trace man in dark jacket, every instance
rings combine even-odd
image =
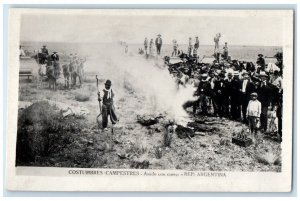
[[[55,50],[51,55],[50,57],[52,61],[58,62],[59,60],[59,56]]]
[[[225,93],[228,98],[228,101],[226,111],[227,116],[230,118],[236,119],[237,117],[238,98],[239,86],[239,81],[235,79],[233,79],[233,76],[231,72],[229,72],[228,75],[228,79],[225,80]],[[229,111],[229,105],[230,107],[230,114]]]
[[[264,59],[262,54],[258,54],[258,58],[256,63],[258,63],[256,64],[260,66],[259,71],[264,71],[266,66],[265,61],[265,59]]]
[[[157,55],[160,55],[161,51],[162,43],[161,35],[159,33],[158,36],[155,41],[155,43],[157,51]]]
[[[226,113],[226,105],[229,101],[228,102],[228,97],[225,93],[225,79],[224,81],[225,75],[222,73],[219,74],[219,78],[220,79],[216,80],[214,90],[216,95],[216,99],[215,99],[217,107],[217,113],[220,117],[224,117]]]
[[[110,82],[112,81],[108,80],[105,83],[105,87],[103,90],[103,96],[102,101],[103,99],[102,108],[102,130],[103,128],[106,132],[108,129],[107,130],[108,118],[108,114],[110,117],[110,121],[111,119],[112,124],[116,124],[116,123],[118,120],[113,102],[114,94],[111,88],[112,83]],[[102,99],[98,100],[101,101],[101,100]],[[98,97],[100,97],[99,95]]]
[[[202,79],[200,83],[199,84],[198,88],[196,92],[197,95],[199,95],[199,101],[201,108],[202,114],[206,115],[208,114],[208,110],[209,98],[211,94],[211,85],[208,80],[208,75],[205,73],[201,75]]]
[[[272,94],[270,84],[268,81],[268,75],[266,75],[263,71],[260,75],[261,79],[261,82],[259,86],[258,87],[258,99],[261,103],[261,115],[260,119],[261,123],[261,131],[264,132],[267,130],[267,124],[268,116],[267,118],[268,108],[270,105]]]
[[[255,92],[254,91],[254,86],[250,79],[249,74],[246,72],[244,72],[243,75],[243,79],[240,83],[239,91],[240,91],[241,104],[243,117],[243,122],[246,123],[248,122],[246,117],[246,113],[248,104],[251,97],[251,93]]]

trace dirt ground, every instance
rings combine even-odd
[[[233,133],[240,132],[246,125],[227,119],[221,119],[217,117],[198,117],[203,121],[214,122],[209,125],[211,131],[189,138],[180,139],[175,133],[172,137],[169,148],[164,146],[164,134],[167,130],[164,126],[167,119],[161,119],[157,124],[150,126],[143,126],[137,122],[137,115],[141,111],[145,110],[145,107],[151,107],[145,104],[145,97],[141,94],[131,89],[125,88],[121,98],[115,99],[115,107],[120,120],[113,128],[109,124],[110,130],[105,132],[100,129],[96,121],[96,117],[99,113],[99,108],[97,98],[97,91],[95,79],[91,78],[84,83],[81,88],[77,87],[73,89],[67,90],[62,87],[63,80],[59,80],[59,89],[55,91],[48,89],[46,84],[40,89],[37,88],[36,83],[25,79],[20,80],[19,93],[19,101],[26,102],[35,102],[41,100],[48,100],[60,102],[73,106],[81,106],[89,109],[89,114],[84,118],[85,126],[80,132],[74,133],[70,136],[70,143],[64,145],[59,151],[46,156],[39,160],[25,165],[40,166],[67,167],[119,168],[175,169],[210,171],[270,171],[277,172],[281,171],[281,147],[279,143],[265,137],[259,133],[259,145],[256,147],[252,145],[246,148],[231,143]],[[83,93],[89,96],[89,100],[82,102],[75,100],[75,95]],[[99,85],[103,87],[103,79]]]

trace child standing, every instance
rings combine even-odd
[[[261,104],[257,99],[257,93],[252,93],[251,95],[251,99],[248,104],[246,115],[246,116],[248,119],[251,135],[251,137],[253,141],[253,143],[255,143],[255,139],[257,132],[260,117],[261,113]]]
[[[113,101],[114,94],[111,88],[112,83],[110,82],[112,81],[108,80],[105,83],[105,87],[103,90],[103,96],[102,101],[103,99],[102,110],[102,127],[104,131],[107,131],[108,119],[108,114],[110,117],[110,121],[111,119],[112,124],[116,124],[117,120],[118,121],[114,106]]]

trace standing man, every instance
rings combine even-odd
[[[261,114],[260,118],[261,122],[261,131],[264,132],[267,130],[267,122],[268,118],[267,114],[268,112],[268,108],[270,105],[272,95],[271,92],[271,88],[269,85],[268,79],[268,75],[264,72],[260,72],[262,73],[259,75],[261,79],[261,82],[258,88],[258,99],[261,103]]]
[[[236,98],[235,88],[236,84],[236,82],[233,78],[233,75],[231,71],[230,70],[227,74],[227,79],[225,81],[225,91],[226,97],[224,101],[225,102],[226,100],[225,107],[225,111],[226,111],[225,115],[229,118],[231,119],[233,114],[235,113],[235,107],[233,107],[235,102],[233,99]]]
[[[150,39],[149,48],[149,52],[151,56],[153,53],[153,46],[154,44],[153,39]]]
[[[263,54],[258,54],[258,58],[256,63],[258,63],[256,64],[260,66],[259,72],[257,73],[260,73],[260,71],[265,71],[265,65],[266,67],[265,60],[263,57]]]
[[[199,41],[198,36],[196,36],[195,45],[194,43],[194,48],[198,50],[199,46]]]
[[[243,123],[248,123],[246,114],[247,112],[247,107],[249,102],[251,98],[251,95],[254,91],[254,85],[251,83],[249,75],[247,72],[244,72],[243,75],[243,79],[240,83],[241,102],[241,103],[243,118]]]
[[[171,42],[173,43],[173,48],[172,57],[175,56],[177,56],[178,50],[178,44],[176,40],[175,39]]]
[[[43,54],[49,55],[48,50],[46,47],[46,45],[43,45],[43,48],[41,50]]]
[[[196,36],[196,40],[195,41],[193,55],[194,57],[198,57],[199,42],[198,36]]]
[[[146,56],[148,54],[147,50],[148,46],[148,41],[147,36],[144,41],[144,47]]]
[[[162,43],[161,34],[158,34],[158,36],[155,41],[155,43],[157,51],[157,55],[160,55],[161,51]]]
[[[225,46],[223,48],[223,57],[226,61],[228,58],[228,49],[227,42],[225,42]]]
[[[41,47],[41,53],[39,54],[40,56],[39,55],[41,62],[39,63],[43,64],[47,62],[44,62],[47,60],[49,55],[48,50],[46,47],[46,45],[43,45],[42,49]]]
[[[225,75],[222,73],[219,74],[219,78],[215,83],[215,87],[216,99],[217,109],[217,113],[221,118],[225,116],[226,112],[226,105],[229,101],[228,102],[228,97],[226,93],[225,92],[226,88],[225,90]]]
[[[52,61],[58,62],[59,60],[59,56],[55,50],[51,55],[50,57]]]
[[[118,120],[117,117],[115,110],[115,108],[113,102],[114,94],[111,88],[112,83],[110,82],[112,81],[108,80],[105,83],[105,87],[103,90],[103,96],[102,101],[103,99],[102,110],[102,129],[105,131],[107,131],[108,120],[108,116],[110,116],[110,121],[111,119],[112,124],[116,124]],[[101,101],[101,98],[99,98],[99,101]],[[100,97],[100,96],[101,95],[97,96]]]
[[[188,50],[188,55],[191,56],[192,54],[192,39],[193,38],[189,37]]]
[[[216,33],[216,36],[214,38],[215,46],[215,50],[218,49],[219,49],[219,42],[221,35],[219,32],[217,35]]]

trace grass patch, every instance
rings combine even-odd
[[[56,107],[50,104],[46,101],[39,101],[19,112],[18,120],[18,124],[16,154],[16,165],[37,165],[38,158],[52,157],[56,153],[60,152],[64,148],[73,141],[73,135],[80,132],[83,127],[83,121],[77,119],[73,117],[64,118],[60,110]],[[42,163],[46,161],[46,158],[45,161],[41,161]]]
[[[90,98],[90,94],[87,92],[83,90],[79,90],[81,91],[77,91],[75,94],[75,100],[80,102],[84,102],[89,100]]]

